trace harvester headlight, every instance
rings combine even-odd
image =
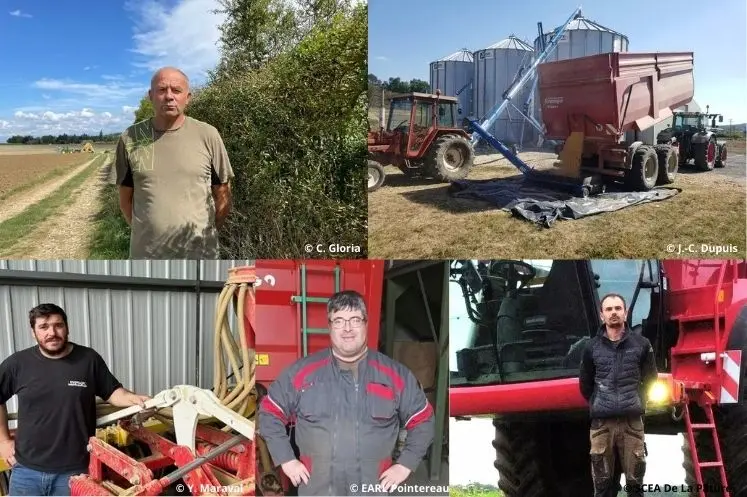
[[[668,402],[671,397],[668,385],[664,382],[660,381],[655,381],[651,386],[648,391],[648,401],[655,404],[664,404]]]

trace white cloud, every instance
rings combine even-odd
[[[11,16],[28,18],[32,18],[33,16],[27,13],[24,13],[20,10],[10,11],[9,13]]]
[[[76,111],[60,112],[49,110],[41,112],[26,112],[18,110],[14,114],[11,120],[0,120],[0,130],[4,131],[3,136],[18,134],[25,135],[41,136],[47,134],[57,135],[66,133],[71,134],[78,134],[82,133],[97,134],[103,129],[105,133],[121,131],[133,121],[116,115],[108,111],[98,112],[90,108],[84,108]]]
[[[92,68],[89,66],[87,66],[83,68],[84,71],[88,71]]]
[[[122,109],[122,113],[134,113],[137,109],[137,107],[131,106],[123,106]]]
[[[378,56],[374,59],[381,61],[389,61],[389,58],[385,56]]]
[[[206,71],[215,68],[220,58],[219,42],[221,34],[219,28],[225,18],[225,14],[212,13],[221,6],[214,0],[179,0],[176,5],[170,8],[154,0],[137,1],[129,0],[125,5],[134,15],[135,27],[133,37],[134,47],[131,51],[137,54],[140,60],[133,65],[152,72],[163,66],[175,66],[181,69],[194,81],[200,82],[205,79]]]
[[[110,102],[116,100],[122,100],[134,98],[138,98],[146,92],[149,87],[138,84],[130,83],[121,83],[111,82],[102,84],[94,83],[83,83],[71,81],[65,81],[53,79],[42,79],[33,83],[33,86],[40,89],[74,93],[88,97],[95,100],[98,99],[105,102]]]
[[[50,95],[46,94],[43,94],[41,95],[43,99],[48,100],[52,98]]]
[[[101,77],[102,79],[115,81],[124,79],[124,76],[120,75],[102,75]]]

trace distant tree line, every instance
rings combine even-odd
[[[408,82],[402,80],[398,77],[390,77],[388,81],[379,80],[373,73],[368,75],[369,88],[373,86],[384,89],[393,93],[402,93],[417,92],[430,93],[430,86],[429,82],[418,79],[412,79]]]
[[[121,133],[103,134],[103,130],[97,135],[90,135],[86,134],[78,135],[76,134],[72,135],[64,134],[55,136],[53,135],[47,135],[39,137],[15,135],[10,137],[6,140],[8,144],[75,144],[87,142],[110,142],[117,141]]]

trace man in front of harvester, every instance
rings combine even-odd
[[[433,410],[416,378],[405,366],[376,351],[367,348],[367,313],[363,297],[355,291],[344,291],[333,295],[327,306],[331,347],[299,360],[284,371],[270,387],[260,406],[259,430],[274,461],[298,488],[299,495],[347,495],[382,494],[396,488],[418,467],[434,437],[434,421]],[[394,465],[391,459],[402,424],[407,432],[405,446]],[[295,440],[301,456],[296,459],[286,427],[295,420]]]
[[[592,475],[596,497],[608,496],[612,487],[619,483],[612,481],[615,468],[616,453],[620,453],[622,470],[626,477],[629,496],[643,497],[642,488],[646,466],[644,438],[645,390],[658,376],[653,349],[648,339],[633,332],[627,325],[627,310],[624,298],[617,294],[607,294],[602,298],[600,314],[603,324],[598,333],[588,344],[581,363],[579,384],[582,394],[590,404],[591,427],[590,431],[591,447],[590,451]]]
[[[116,169],[119,191],[120,209],[131,228],[130,259],[219,259],[218,231],[229,214],[231,206],[230,181],[234,176],[225,147],[218,131],[211,125],[185,115],[184,111],[191,98],[188,78],[180,69],[166,67],[154,73],[148,95],[153,105],[155,117],[133,124],[121,135],[116,152]]]
[[[96,412],[96,395],[119,407],[142,405],[149,398],[126,390],[111,373],[101,356],[95,350],[68,341],[68,325],[66,312],[55,304],[41,304],[30,311],[29,316],[32,333],[38,345],[14,353],[0,364],[0,455],[11,467],[9,495],[70,495],[69,478],[75,474],[87,473],[89,457],[87,447],[89,438],[95,434]],[[18,424],[14,439],[10,437],[6,404],[13,395],[18,395]]]

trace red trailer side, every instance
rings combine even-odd
[[[693,66],[694,56],[692,52],[678,53],[622,53],[614,52],[543,64],[538,67],[539,80],[538,84],[543,120],[547,130],[546,139],[564,140],[574,131],[583,132],[586,139],[615,140],[630,129],[643,130],[670,116],[673,110],[690,102],[694,94]]]
[[[256,380],[260,383],[268,384],[277,378],[281,371],[298,359],[304,356],[304,329],[306,329],[306,354],[311,354],[329,345],[328,335],[322,331],[327,329],[326,299],[332,295],[337,287],[341,290],[356,290],[364,296],[368,309],[368,343],[373,348],[377,348],[379,339],[384,261],[328,260],[259,260],[256,269],[257,279],[261,281],[256,292],[256,345],[257,357]]]

